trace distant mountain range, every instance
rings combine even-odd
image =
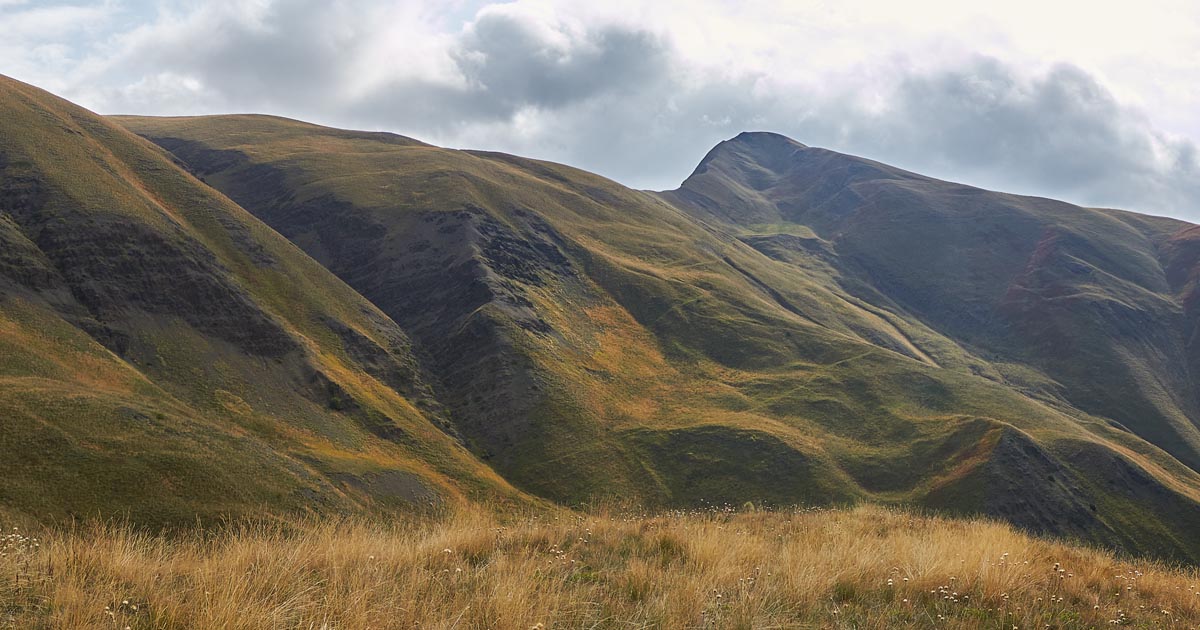
[[[120,515],[154,526],[275,511],[386,512],[473,501],[518,505],[624,500],[654,508],[713,504],[824,505],[868,501],[993,516],[1029,530],[1157,556],[1200,562],[1200,342],[1197,338],[1200,227],[1181,221],[980,190],[803,144],[772,133],[744,133],[715,147],[679,189],[660,193],[635,190],[567,166],[491,152],[448,150],[392,134],[344,131],[268,116],[101,117],[20,82],[0,78],[0,455],[6,463],[0,512],[37,520]]]

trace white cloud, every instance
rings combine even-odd
[[[111,19],[115,10],[111,3],[106,2],[87,5],[44,3],[3,0],[0,4],[0,71],[20,78],[25,77],[48,89],[62,91],[70,88],[70,82],[64,78],[70,74],[84,52],[79,42],[93,41]]]
[[[522,0],[504,4],[470,2],[266,0],[140,5],[15,4],[0,2],[0,60],[6,72],[51,89],[100,111],[165,114],[261,111],[343,126],[386,129],[453,146],[497,149],[564,161],[640,187],[666,188],[677,184],[712,144],[745,129],[767,129],[940,176],[1005,189],[1200,219],[1200,175],[1193,138],[1200,137],[1200,52],[1200,8],[1184,0],[1159,0],[1123,5],[1065,0],[1017,0],[982,7],[950,0],[799,2]]]

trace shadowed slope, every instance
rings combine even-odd
[[[838,165],[846,156],[812,150],[779,136],[764,136],[764,153],[737,144],[737,168],[723,169],[725,149],[714,150],[683,191],[656,197],[569,167],[494,153],[451,151],[383,135],[344,132],[266,116],[161,119],[120,117],[118,121],[169,150],[198,175],[297,244],[383,310],[409,334],[438,399],[474,452],[523,489],[569,503],[616,495],[669,506],[710,502],[825,503],[862,499],[923,504],[959,513],[988,513],[1036,531],[1181,557],[1200,558],[1200,544],[1185,533],[1200,525],[1196,472],[1103,416],[1104,408],[1074,406],[1039,364],[997,356],[945,323],[976,312],[975,298],[959,298],[946,313],[929,316],[912,301],[933,312],[938,294],[899,293],[865,252],[847,255],[836,235],[869,199],[840,192],[863,174],[914,183],[925,179],[874,163]],[[970,283],[970,264],[947,270],[949,284]],[[782,190],[807,192],[786,210],[771,195]],[[1145,262],[1122,259],[1122,274],[1146,273]],[[733,223],[743,209],[755,218],[746,226]],[[937,278],[922,277],[924,291],[936,291]],[[914,274],[933,273],[927,263],[914,263]],[[795,213],[820,217],[803,225]]]
[[[403,332],[383,314],[269,228],[176,166],[166,153],[112,123],[30,86],[0,77],[0,427],[0,452],[7,465],[0,501],[3,509],[39,519],[126,514],[140,524],[174,524],[205,516],[305,509],[352,509],[425,506],[470,496],[518,496],[436,425],[440,413]]]

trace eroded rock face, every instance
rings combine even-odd
[[[277,210],[271,215],[300,234],[299,242],[305,242],[313,234],[322,234],[313,249],[327,253],[331,269],[378,306],[408,333],[441,391],[441,398],[464,435],[483,452],[498,452],[516,438],[511,423],[522,423],[541,398],[539,378],[517,348],[513,337],[518,330],[538,335],[553,335],[552,326],[541,317],[526,291],[553,281],[568,268],[565,257],[548,239],[531,241],[476,207],[450,212],[410,212],[398,217],[388,230],[387,243],[378,242],[351,255],[339,256],[333,242],[358,240],[355,221],[338,222],[339,211],[320,213],[325,219],[317,226],[302,228],[288,220],[287,210]],[[301,216],[308,216],[308,208],[296,209]],[[335,205],[326,208],[351,209]]]
[[[29,259],[42,262],[45,266],[13,268],[11,279],[35,291],[66,289],[87,314],[83,322],[100,342],[119,354],[125,353],[128,334],[120,324],[121,314],[133,309],[151,314],[179,317],[198,330],[231,343],[250,354],[276,358],[298,349],[294,342],[273,319],[253,302],[209,251],[178,229],[170,236],[136,221],[124,221],[119,214],[83,213],[61,203],[50,209],[38,176],[34,172],[11,176],[4,169],[0,174],[0,211],[7,220],[9,238],[15,241],[13,252],[23,249]]]
[[[575,273],[553,228],[534,213],[513,206],[504,221],[478,205],[466,204],[456,209],[427,210],[419,207],[361,208],[327,193],[298,198],[283,168],[254,162],[238,151],[212,149],[191,140],[153,137],[154,142],[174,152],[199,178],[221,177],[223,192],[295,243],[380,308],[405,331],[422,362],[439,404],[454,423],[450,431],[468,441],[482,456],[503,451],[519,440],[532,409],[542,402],[543,382],[517,345],[514,334],[555,335],[553,328],[540,314],[527,292],[572,278]],[[342,331],[346,348],[401,391],[412,376],[351,333]]]
[[[1015,524],[1029,531],[1063,537],[1089,538],[1099,529],[1108,529],[1089,506],[1093,500],[1080,484],[1076,474],[1026,436],[1013,430],[1004,430],[984,469],[989,484],[984,504],[986,514]]]

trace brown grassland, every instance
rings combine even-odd
[[[1113,625],[1143,628],[1200,627],[1200,573],[1034,538],[997,523],[927,517],[873,506],[854,509],[780,512],[716,510],[658,515],[634,515],[619,511],[561,512],[502,517],[474,509],[386,523],[297,521],[223,527],[173,535],[149,535],[119,526],[86,526],[35,533],[11,530],[4,535],[0,560],[0,626],[20,628],[882,628],[913,627],[1000,628],[1098,628]]]

